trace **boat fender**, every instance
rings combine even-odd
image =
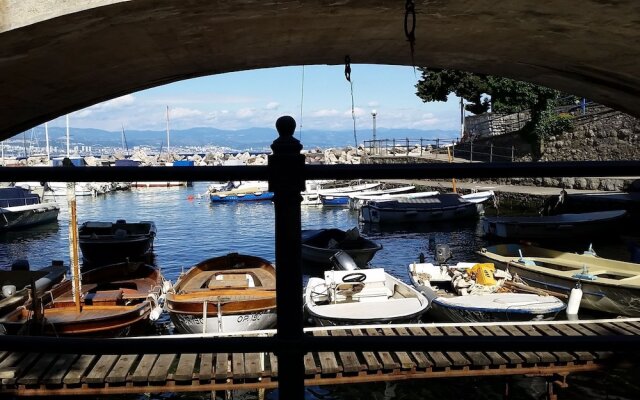
[[[169,292],[173,291],[173,286],[171,281],[167,280],[163,280],[162,287],[162,293],[165,294],[169,293]]]
[[[577,315],[578,313],[583,293],[581,289],[581,285],[579,281],[576,286],[571,290],[566,311],[566,315]]]
[[[155,306],[151,311],[149,315],[149,319],[152,321],[154,321],[158,320],[161,315],[163,311],[163,308],[159,306]]]

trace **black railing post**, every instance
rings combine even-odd
[[[470,144],[470,162],[473,162],[473,141],[471,141]]]
[[[277,337],[280,349],[277,353],[279,368],[279,399],[304,399],[304,365],[302,348],[303,332],[303,280],[301,260],[301,193],[305,188],[304,165],[304,156],[300,153],[302,146],[298,140],[293,137],[296,125],[295,120],[289,116],[284,116],[275,121],[279,136],[271,146],[273,153],[268,159],[269,183],[269,190],[274,192],[275,230],[276,283],[277,293]]]
[[[494,161],[493,160],[493,143],[490,143],[490,162]]]

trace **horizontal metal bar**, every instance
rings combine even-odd
[[[274,337],[215,337],[203,338],[155,337],[116,339],[66,338],[12,336],[7,335],[0,337],[0,350],[7,351],[32,352],[36,349],[44,349],[48,352],[75,354],[128,354],[157,353],[164,354],[213,352],[236,353],[257,352],[290,352],[305,353],[309,351],[623,351],[640,351],[640,335],[578,336],[547,337],[537,336],[513,336],[508,338],[497,336],[361,336],[316,337],[304,336],[297,340],[285,340]]]
[[[587,162],[533,162],[511,163],[436,163],[376,165],[372,164],[350,165],[306,165],[303,172],[305,179],[425,179],[523,177],[589,177],[640,176],[640,161],[589,161]],[[93,181],[213,181],[242,180],[269,180],[269,166],[207,166],[205,167],[37,167],[0,167],[0,182],[29,181],[86,182]]]

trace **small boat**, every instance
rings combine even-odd
[[[51,266],[48,266],[39,270],[30,270],[29,264],[27,260],[16,260],[12,265],[10,270],[0,270],[0,286],[2,290],[0,298],[0,316],[23,305],[29,300],[32,295],[32,283],[35,284],[35,296],[41,296],[47,290],[56,284],[62,281],[65,277],[66,268],[61,261],[54,261]]]
[[[0,231],[7,230],[19,229],[47,223],[57,221],[59,212],[59,208],[57,204],[53,202],[42,202],[40,196],[23,187],[4,187],[0,189]]]
[[[562,214],[550,216],[515,216],[493,217],[483,217],[482,222],[483,233],[488,236],[492,236],[504,239],[526,239],[530,240],[559,239],[571,239],[582,238],[591,239],[596,237],[609,236],[620,230],[616,229],[627,213],[624,209],[608,211],[574,214]]]
[[[361,207],[359,214],[360,222],[381,224],[390,223],[403,223],[434,222],[477,218],[482,210],[482,201],[486,201],[493,196],[493,191],[488,191],[484,197],[479,197],[478,193],[474,193],[471,201],[456,193],[440,194],[423,198],[370,201]]]
[[[159,270],[152,266],[138,262],[126,262],[100,267],[81,274],[80,304],[75,303],[72,280],[66,280],[56,285],[39,298],[37,308],[41,314],[35,312],[30,302],[8,314],[0,321],[9,332],[18,332],[24,334],[36,334],[60,336],[119,336],[127,332],[133,325],[159,316],[161,309],[157,303],[162,291],[163,281]]]
[[[500,268],[509,270],[512,274],[516,274],[528,284],[535,287],[561,293],[568,296],[577,285],[581,286],[582,294],[580,306],[590,310],[632,317],[640,317],[640,264],[618,261],[599,257],[591,250],[581,254],[577,254],[530,246],[515,244],[502,244],[484,248],[477,252],[480,257],[495,263]]]
[[[389,274],[381,268],[358,269],[353,260],[345,252],[339,252],[331,258],[336,270],[324,271],[324,278],[310,277],[304,292],[304,310],[309,319],[319,326],[351,325],[389,323],[406,323],[419,322],[421,317],[427,310],[429,306],[428,300],[415,289]]]
[[[304,261],[320,264],[328,265],[332,256],[339,251],[343,251],[353,258],[359,268],[364,268],[377,252],[382,249],[382,245],[361,236],[357,228],[353,228],[347,231],[345,231],[335,228],[330,229],[310,230],[302,230],[302,257]]]
[[[349,206],[350,197],[357,195],[355,194],[374,196],[379,195],[405,193],[415,189],[415,186],[400,186],[402,187],[384,188],[376,187],[370,190],[359,190],[354,192],[338,193],[324,193],[320,194],[320,200],[323,206],[334,207],[343,207]]]
[[[349,193],[353,193],[373,190],[381,186],[383,184],[379,182],[367,183],[362,183],[360,181],[352,183],[339,185],[334,182],[323,183],[327,185],[331,184],[335,186],[331,187],[323,187],[322,184],[316,184],[315,189],[311,189],[315,186],[308,187],[302,194],[303,198],[303,204],[308,205],[314,204],[317,205],[325,205],[330,206],[335,196],[339,197]],[[336,205],[344,206],[344,199],[336,199]],[[322,200],[323,196],[325,198],[324,203]]]
[[[271,200],[274,196],[273,192],[268,191],[268,182],[247,182],[235,181],[230,183],[222,190],[210,192],[210,201],[214,203],[227,202],[252,201]]]
[[[151,252],[157,231],[155,223],[151,221],[130,222],[120,219],[114,223],[110,222],[90,221],[83,223],[79,228],[78,234],[80,247],[85,263],[93,266],[109,264],[124,261],[128,259],[132,261],[143,258]]]
[[[182,333],[233,332],[266,329],[274,327],[276,323],[276,291],[275,268],[268,260],[253,256],[232,253],[225,256],[217,257],[200,262],[180,277],[172,289],[167,292],[165,306],[177,330]]]
[[[188,187],[188,181],[137,181],[135,182],[131,182],[130,187],[135,188],[167,188]]]
[[[383,194],[369,195],[360,193],[356,193],[349,196],[349,209],[358,211],[362,206],[370,201],[381,201],[403,199],[412,199],[428,197],[434,196],[439,194],[441,192],[435,191],[429,191],[427,192],[404,193],[388,194]]]
[[[488,322],[511,321],[553,320],[558,313],[566,308],[566,304],[559,299],[535,288],[529,288],[518,282],[506,271],[496,270],[492,263],[483,264],[463,262],[452,265],[438,262],[438,265],[422,262],[409,264],[409,275],[412,283],[432,304],[426,316],[438,321],[457,322]]]

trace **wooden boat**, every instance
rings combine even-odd
[[[484,248],[477,252],[483,258],[495,263],[498,267],[509,270],[512,274],[516,274],[529,285],[569,295],[571,290],[579,283],[583,292],[580,307],[591,310],[632,317],[640,317],[640,264],[631,263],[596,257],[593,252],[578,254],[516,244],[503,244]]]
[[[28,190],[22,187],[6,187],[0,189],[0,231],[18,229],[51,222],[56,221],[59,213],[59,208],[56,203],[42,203],[39,195]]]
[[[426,316],[438,321],[461,322],[489,322],[512,321],[553,320],[558,313],[566,308],[566,304],[558,298],[533,288],[528,288],[515,282],[508,272],[495,269],[494,264],[484,264],[461,262],[454,265],[435,265],[431,263],[413,263],[409,265],[409,275],[412,283],[432,304]]]
[[[274,196],[273,192],[268,191],[268,182],[237,182],[231,182],[222,190],[210,192],[210,201],[214,203],[227,202],[252,201],[271,200]]]
[[[42,310],[42,314],[39,318],[30,303],[6,315],[0,322],[11,332],[15,332],[61,336],[117,336],[126,333],[134,324],[149,320],[153,313],[157,317],[161,309],[158,305],[158,299],[162,290],[162,277],[158,269],[152,266],[138,262],[127,262],[100,267],[81,274],[81,298],[79,311],[74,300],[72,280],[66,280],[55,286],[38,299],[37,309]]]
[[[29,300],[32,293],[32,284],[35,284],[35,295],[40,297],[43,293],[54,285],[62,281],[65,277],[66,268],[61,261],[54,261],[51,266],[48,266],[39,270],[30,270],[27,260],[19,260],[14,262],[10,270],[0,270],[0,286],[2,290],[0,297],[0,316],[1,316],[23,305]]]
[[[165,305],[177,330],[182,333],[231,332],[255,330],[273,328],[276,323],[276,291],[275,268],[268,260],[253,256],[233,253],[225,256],[217,257],[200,262],[179,278],[177,282],[167,294]]]
[[[596,212],[575,214],[562,214],[550,216],[515,216],[493,217],[483,217],[482,224],[484,235],[506,239],[566,239],[585,238],[589,239],[605,235],[609,236],[620,230],[615,228],[623,219],[627,212],[622,210]]]
[[[361,207],[359,214],[360,222],[381,224],[388,223],[401,223],[434,222],[477,218],[482,207],[482,203],[474,193],[473,201],[466,200],[464,196],[454,193],[445,193],[424,198],[375,201],[370,201]],[[487,192],[485,200],[492,196],[494,192]]]
[[[333,270],[324,272],[324,278],[311,277],[306,285],[304,295],[304,309],[309,319],[320,326],[390,323],[403,323],[418,322],[429,306],[428,300],[415,289],[387,273],[381,268]],[[355,268],[355,263],[345,252],[338,252],[331,260],[340,264],[339,268],[344,268],[345,264]]]
[[[359,268],[364,268],[377,252],[382,249],[382,245],[361,236],[357,228],[353,228],[347,231],[335,228],[331,229],[309,230],[302,230],[302,259],[308,262],[320,264],[329,264],[330,258],[339,251],[343,251],[353,258]]]
[[[79,228],[78,234],[79,238],[79,244],[85,264],[93,266],[102,265],[129,260],[138,260],[147,255],[152,249],[157,230],[154,222],[150,221],[130,222],[121,219],[114,223],[108,222],[89,221],[82,224]]]

